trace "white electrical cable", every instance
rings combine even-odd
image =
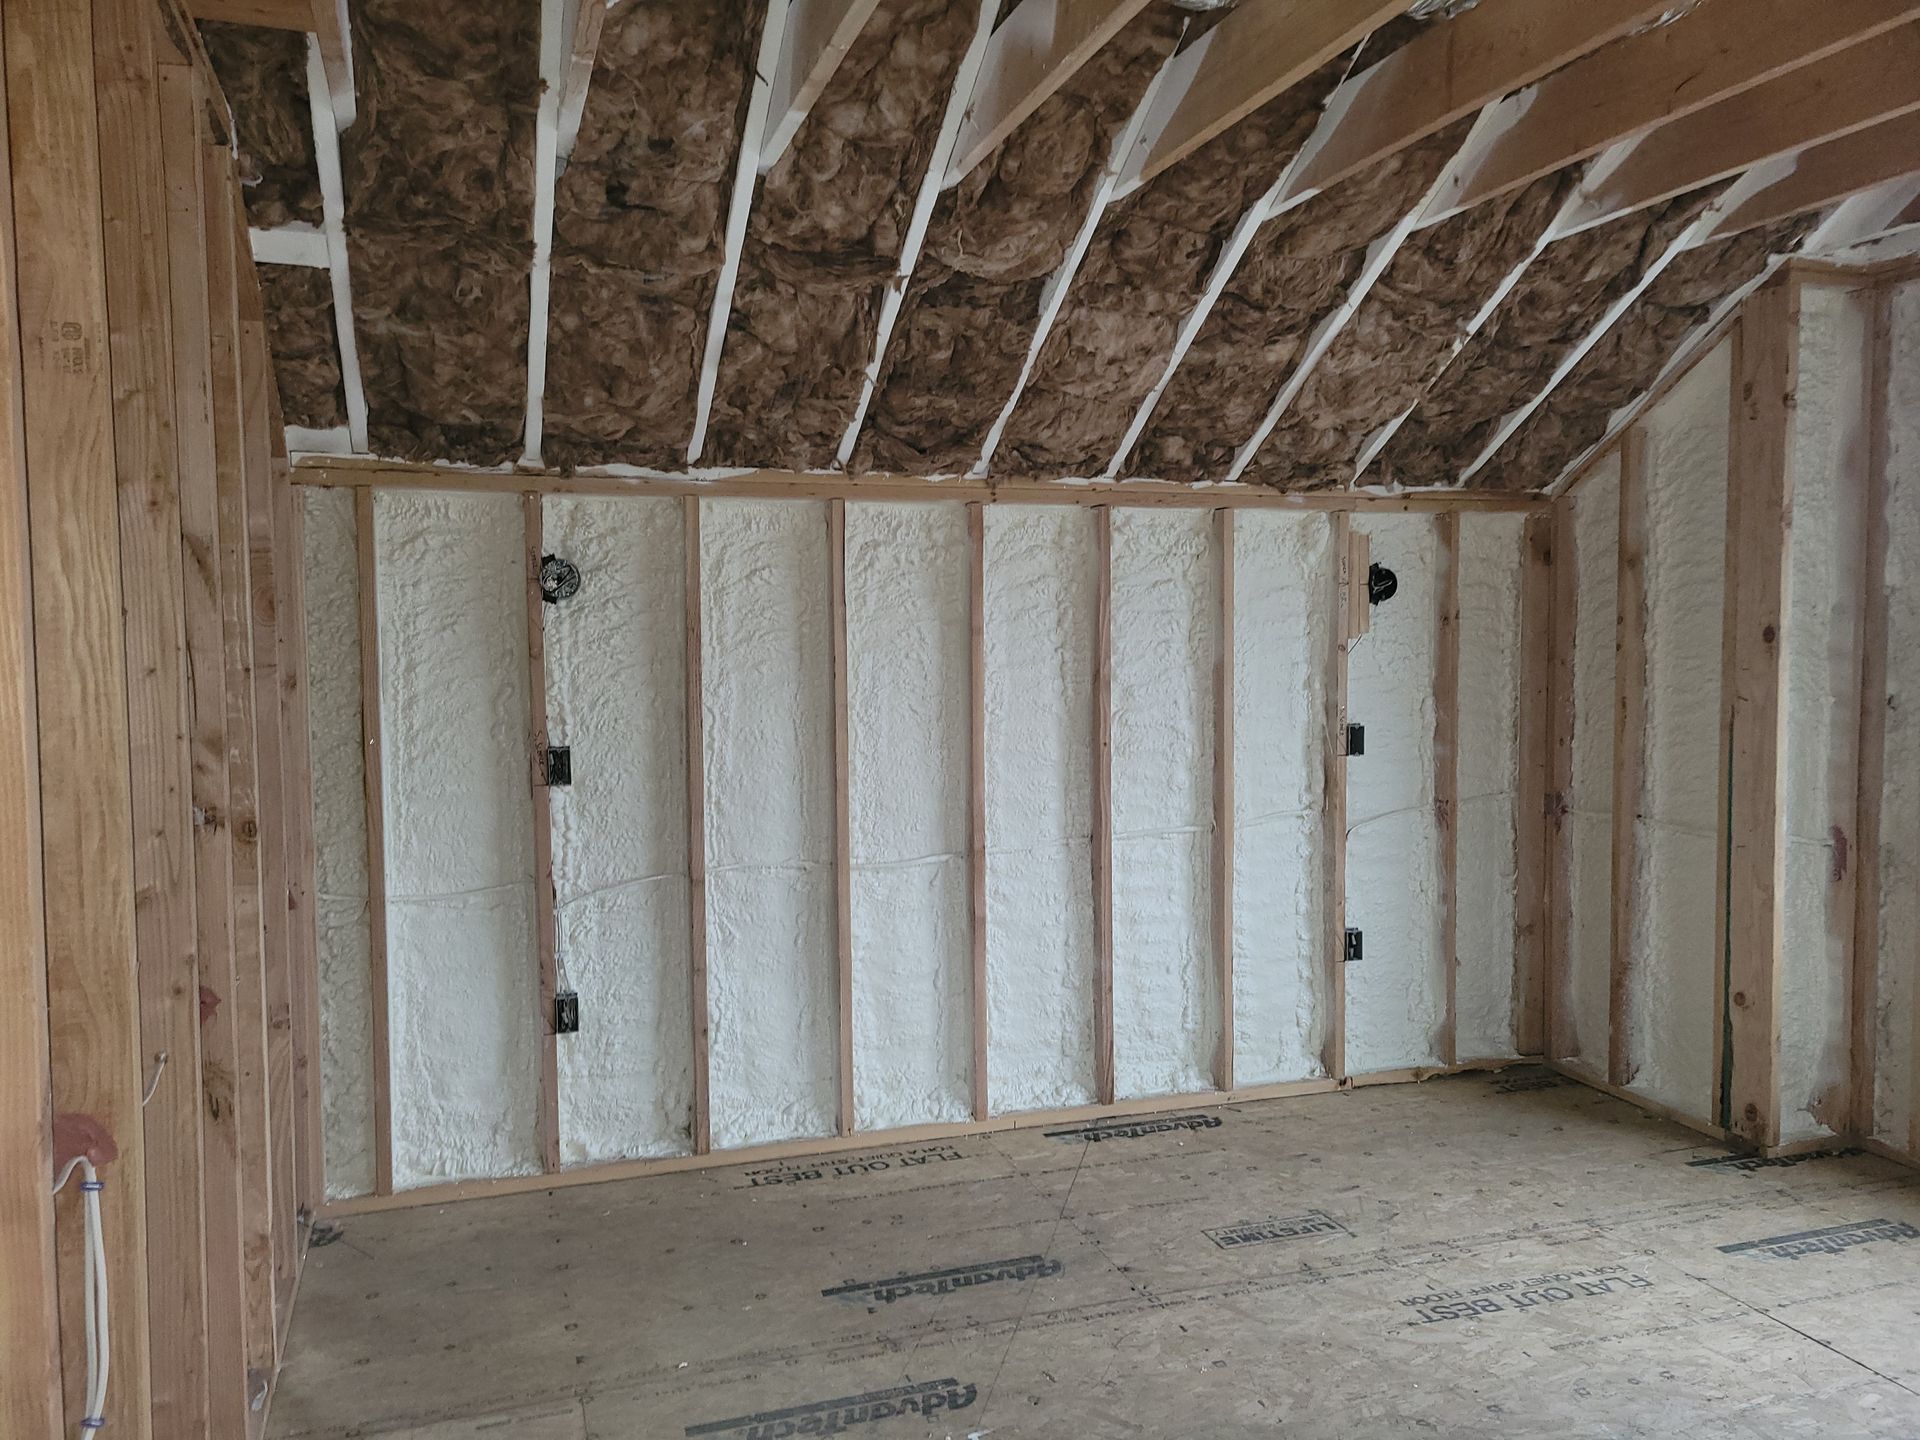
[[[78,1425],[83,1435],[104,1428],[109,1363],[108,1288],[101,1203],[104,1186],[91,1162],[83,1155],[71,1159],[52,1188],[57,1195],[77,1168],[82,1172],[81,1190],[84,1208],[83,1267],[86,1273],[85,1322],[87,1350],[87,1376],[84,1414]]]

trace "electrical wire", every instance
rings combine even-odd
[[[62,1171],[52,1189],[58,1195],[77,1168],[83,1176],[80,1185],[84,1209],[83,1265],[86,1285],[84,1307],[87,1355],[86,1406],[78,1427],[83,1435],[104,1429],[110,1347],[108,1322],[109,1302],[101,1202],[104,1185],[91,1161],[84,1155],[74,1157]]]

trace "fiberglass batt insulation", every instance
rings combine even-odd
[[[337,427],[346,424],[345,402],[334,321],[330,272],[317,267],[258,265],[269,346],[286,425],[319,429]]]
[[[1783,654],[1785,887],[1781,903],[1780,1032],[1779,1076],[1782,1143],[1843,1130],[1847,1123],[1850,1014],[1847,968],[1853,925],[1851,874],[1854,852],[1860,665],[1858,644],[1867,443],[1865,361],[1872,300],[1864,294],[1822,285],[1804,287],[1801,295],[1797,402],[1791,413],[1791,505]]]
[[[1714,1043],[1719,969],[1715,906],[1703,903],[1718,887],[1721,758],[1719,748],[1725,609],[1725,553],[1732,342],[1723,342],[1699,362],[1647,416],[1645,604],[1645,768],[1635,843],[1629,947],[1632,982],[1628,1051],[1637,1069],[1626,1081],[1636,1092],[1697,1120],[1712,1121]]]
[[[559,1129],[563,1164],[680,1153],[691,1150],[693,1089],[691,964],[688,903],[683,505],[673,498],[546,498],[543,549],[578,566],[582,583],[575,596],[542,606],[550,744],[569,746],[574,764],[572,783],[549,788],[560,986],[578,993],[583,1024],[577,1033],[558,1037]]]
[[[1346,1054],[1349,1072],[1357,1074],[1440,1063],[1446,1006],[1446,970],[1441,931],[1439,837],[1434,806],[1434,691],[1438,588],[1443,557],[1433,516],[1355,516],[1354,528],[1371,536],[1372,562],[1390,569],[1398,578],[1397,594],[1373,608],[1370,632],[1353,643],[1349,655],[1349,717],[1366,727],[1365,754],[1348,761],[1347,924],[1364,933],[1364,959],[1346,967]]]
[[[1092,511],[1078,507],[990,506],[985,508],[986,774],[990,1097],[994,1113],[1082,1105],[1094,1100],[1093,1003],[1095,964],[1091,858],[1095,543]]]
[[[804,470],[829,468],[856,407],[874,347],[885,282],[894,273],[960,60],[976,28],[976,6],[942,0],[882,0],[783,155],[766,175],[754,199],[713,404],[706,454],[714,463]]]
[[[831,637],[826,505],[810,501],[702,500],[701,539],[711,1123],[715,1149],[833,1134],[838,1118]]]
[[[959,504],[848,504],[846,526],[849,777],[854,1003],[854,1087],[859,1129],[879,1129],[969,1118],[972,1073],[971,928],[967,859],[970,744],[969,546],[966,508]]]
[[[1233,968],[1235,1081],[1243,1087],[1321,1077],[1328,1022],[1326,979],[1329,967],[1322,818],[1328,736],[1324,709],[1331,603],[1331,525],[1325,516],[1245,508],[1234,512],[1234,787]]]
[[[362,737],[360,620],[355,491],[307,485],[298,491],[304,506],[304,581],[315,876],[314,886],[320,1010],[322,1121],[326,1196],[338,1198],[369,1193],[374,1187],[372,1007],[368,858]]]
[[[369,408],[369,445],[375,453],[410,460],[498,464],[518,460],[525,418],[535,112],[540,86],[538,70],[540,6],[533,0],[502,0],[477,8],[433,0],[350,0],[359,102],[357,119],[340,140],[358,355]]]
[[[1515,903],[1517,859],[1518,726],[1520,706],[1520,601],[1525,517],[1517,513],[1460,516],[1459,657],[1456,775],[1456,1048],[1460,1059],[1503,1058],[1514,1054]]]
[[[1076,238],[1121,129],[1180,32],[1180,11],[1157,3],[1138,16],[1038,108],[1006,141],[937,202],[854,458],[856,470],[926,473],[965,472],[979,456],[989,428],[1013,390],[1037,327],[1042,294]]]
[[[574,151],[556,186],[549,348],[543,448],[547,463],[563,468],[614,461],[681,469],[691,437],[707,327],[724,255],[725,229],[765,4],[744,0],[630,0],[608,11]]]
[[[254,228],[271,229],[293,224],[319,226],[323,220],[321,190],[313,145],[312,115],[307,85],[308,37],[302,33],[278,28],[200,21],[200,35],[233,118],[238,165],[248,222]]]
[[[1211,919],[1213,828],[1213,683],[1220,640],[1217,560],[1211,511],[1143,508],[1112,509],[1112,654],[1111,703],[1114,1049],[1118,1098],[1209,1090],[1220,1022]]]
[[[384,490],[374,497],[384,780],[393,1169],[395,1186],[537,1171],[538,1034],[528,753],[528,696],[523,527],[519,497]]]

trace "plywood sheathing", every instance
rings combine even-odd
[[[719,464],[828,469],[859,400],[865,368],[873,352],[885,281],[896,271],[917,192],[928,165],[957,68],[976,25],[971,7],[938,0],[883,0],[784,155],[766,177],[754,201],[708,433],[707,456]]]
[[[1243,480],[1288,489],[1319,489],[1345,484],[1369,439],[1416,403],[1468,337],[1467,326],[1538,243],[1573,184],[1573,173],[1565,170],[1410,236],[1346,327],[1320,361],[1280,423],[1243,472]]]
[[[369,446],[374,453],[409,459],[499,464],[518,459],[525,404],[535,105],[538,97],[539,4],[531,0],[470,7],[429,0],[353,0],[351,11],[359,95],[358,120],[340,139],[358,354],[369,404]]]
[[[1037,327],[1043,289],[1072,246],[1120,131],[1179,35],[1181,11],[1161,4],[1142,13],[1030,117],[998,151],[941,198],[934,211],[923,253],[893,335],[854,461],[857,470],[966,471],[978,457],[992,423],[1014,387]]]
[[[1369,476],[1405,487],[1454,484],[1508,414],[1524,405],[1544,387],[1566,354],[1593,328],[1620,296],[1630,290],[1712,199],[1714,190],[1704,189],[1555,242],[1537,257],[1480,331],[1450,363],[1388,445]]]
[[[323,222],[321,192],[313,145],[307,78],[307,38],[291,30],[201,21],[200,35],[232,112],[248,222],[253,228],[273,228],[294,223],[318,226]]]
[[[323,429],[346,424],[345,398],[336,339],[330,272],[305,266],[260,265],[259,269],[268,337],[282,408],[288,425]]]
[[[1364,264],[1369,246],[1395,226],[1421,200],[1473,126],[1472,117],[1458,121],[1281,216],[1263,227],[1184,359],[1126,468],[1160,478],[1193,481],[1224,478],[1237,449],[1251,437],[1322,319],[1342,303]]]
[[[1161,376],[1182,320],[1191,312],[1243,214],[1271,187],[1311,133],[1327,97],[1347,71],[1351,57],[1341,56],[1115,206],[1092,240],[996,453],[994,469],[1012,474],[1102,474],[1141,404]]]
[[[543,453],[547,463],[563,468],[614,461],[676,469],[684,463],[695,420],[695,402],[708,320],[723,259],[727,215],[765,6],[684,3],[680,0],[633,0],[607,16],[575,148],[556,189]]]
[[[1547,403],[1521,428],[1479,476],[1477,483],[1503,490],[1536,489],[1550,483],[1591,446],[1603,439],[1614,413],[1650,388],[1687,337],[1707,318],[1721,298],[1757,277],[1771,256],[1790,252],[1813,226],[1815,217],[1802,217],[1691,250],[1677,257],[1570,373],[1554,389]]]

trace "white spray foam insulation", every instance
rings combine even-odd
[[[986,773],[990,1095],[995,1113],[1085,1104],[1094,1100],[1093,997],[1095,970],[1091,859],[1093,706],[1096,576],[1093,513],[1080,507],[990,506],[985,509]]]
[[[1457,1054],[1464,1059],[1514,1055],[1515,898],[1517,875],[1516,800],[1518,765],[1520,591],[1524,560],[1524,516],[1517,514],[1466,515],[1461,518],[1456,845]]]
[[[862,1130],[964,1120],[971,1114],[971,927],[967,861],[970,746],[969,545],[965,507],[957,503],[848,504],[846,526],[850,842],[852,865],[855,1111]]]
[[[1725,550],[1731,392],[1731,341],[1710,351],[1646,417],[1646,500],[1645,769],[1638,825],[1629,952],[1633,989],[1630,1053],[1637,1064],[1630,1088],[1689,1117],[1712,1120],[1717,981],[1723,958],[1716,952],[1720,806],[1720,715],[1725,606]]]
[[[1880,817],[1878,949],[1878,990],[1874,1007],[1876,1050],[1875,1135],[1904,1150],[1909,1142],[1914,1105],[1920,1104],[1920,1058],[1914,1052],[1916,934],[1920,934],[1920,285],[1909,283],[1893,289],[1887,451],[1887,680],[1884,776]]]
[[[1800,320],[1799,393],[1792,423],[1790,549],[1785,607],[1784,690],[1786,733],[1783,786],[1786,851],[1782,924],[1780,1093],[1782,1142],[1828,1133],[1845,1121],[1849,1034],[1848,936],[1852,927],[1850,888],[1840,883],[1842,849],[1852,866],[1860,669],[1858,652],[1863,486],[1866,463],[1865,361],[1870,299],[1829,285],[1803,290]]]
[[[1326,730],[1324,711],[1329,603],[1330,525],[1327,516],[1242,508],[1234,518],[1234,802],[1233,955],[1235,1080],[1240,1085],[1262,1085],[1324,1076],[1321,1058],[1329,1015],[1323,988],[1326,938],[1326,861],[1321,841]]]
[[[1441,932],[1439,846],[1434,807],[1434,676],[1440,548],[1432,516],[1355,516],[1353,528],[1370,536],[1372,561],[1393,571],[1399,581],[1396,596],[1373,608],[1370,632],[1352,645],[1349,655],[1349,721],[1365,727],[1365,753],[1348,764],[1347,925],[1363,930],[1364,958],[1346,967],[1346,1057],[1351,1074],[1439,1063],[1446,981]]]
[[[299,490],[304,508],[304,577],[315,866],[315,912],[319,980],[323,1143],[326,1195],[331,1199],[368,1193],[374,1188],[372,1014],[368,861],[362,739],[360,616],[354,491],[307,485]]]
[[[1594,1073],[1605,1076],[1609,1059],[1612,908],[1612,789],[1620,466],[1617,452],[1598,464],[1566,503],[1572,504],[1576,575],[1573,673],[1574,721],[1566,838],[1569,849],[1570,884],[1566,994],[1570,1002],[1567,1028],[1573,1041],[1570,1055],[1553,1057],[1577,1061]]]
[[[1219,1031],[1219,1000],[1212,953],[1212,870],[1213,678],[1219,637],[1217,565],[1211,511],[1118,508],[1112,511],[1112,646],[1111,697],[1114,1047],[1116,1095],[1134,1097],[1208,1090]]]
[[[550,743],[571,748],[573,781],[549,789],[560,984],[580,997],[581,1029],[557,1038],[561,1153],[564,1164],[685,1153],[691,1148],[693,1079],[691,963],[688,915],[683,511],[678,499],[555,497],[544,500],[544,550],[577,566],[581,588],[569,598],[543,606]]]
[[[712,500],[701,504],[711,1126],[716,1149],[831,1134],[837,1125],[837,968],[835,944],[830,615],[826,505],[821,501]]]
[[[528,756],[528,698],[523,525],[519,497],[380,491],[375,500],[384,776],[393,1167],[396,1189],[432,1181],[537,1172],[538,1028]]]

